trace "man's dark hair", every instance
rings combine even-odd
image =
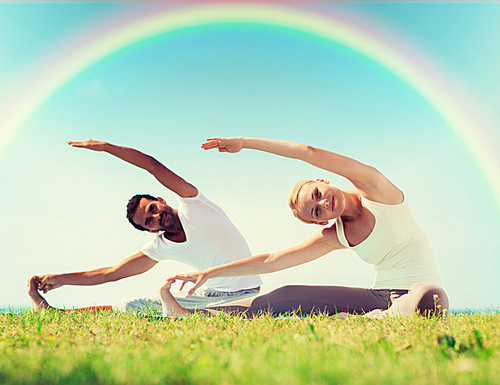
[[[142,226],[137,224],[133,221],[133,217],[135,214],[140,201],[143,198],[150,200],[158,201],[158,198],[155,197],[148,194],[137,194],[130,199],[127,204],[127,211],[126,216],[130,223],[137,229],[143,231],[148,231],[147,229]]]

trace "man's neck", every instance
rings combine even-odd
[[[180,219],[178,215],[178,211],[174,210],[175,215],[176,219],[176,222],[174,227],[168,231],[163,232],[163,236],[167,239],[172,242],[178,243],[182,243],[186,241],[187,240],[186,235],[181,223]]]

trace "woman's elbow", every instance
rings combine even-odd
[[[283,255],[276,254],[272,254],[266,259],[265,263],[266,273],[270,273],[286,269],[290,267]]]
[[[276,255],[272,254],[270,254],[264,261],[263,266],[266,274],[267,273],[271,273],[276,271],[281,270],[279,266],[279,260],[278,260]]]
[[[317,155],[319,149],[315,147],[310,145],[302,144],[300,150],[299,155],[296,157],[308,162],[312,162]]]

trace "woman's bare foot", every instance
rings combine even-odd
[[[336,314],[331,318],[338,319],[343,319],[353,317],[353,315],[346,312],[340,312]]]
[[[373,318],[378,319],[383,318],[387,316],[387,311],[383,311],[382,309],[375,309],[365,314],[361,317],[368,318]]]
[[[174,280],[167,280],[159,287],[158,292],[161,298],[163,310],[163,316],[181,316],[186,314],[190,314],[189,310],[186,309],[180,306],[178,302],[170,292],[171,285],[176,281]]]
[[[38,285],[38,277],[33,275],[28,281],[28,291],[27,291],[31,301],[32,310],[47,309],[52,308],[44,298],[40,294],[37,289]]]

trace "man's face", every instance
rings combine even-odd
[[[177,219],[176,215],[171,207],[160,197],[158,201],[142,198],[133,217],[133,221],[137,224],[145,228],[150,232],[169,231],[176,225]]]

